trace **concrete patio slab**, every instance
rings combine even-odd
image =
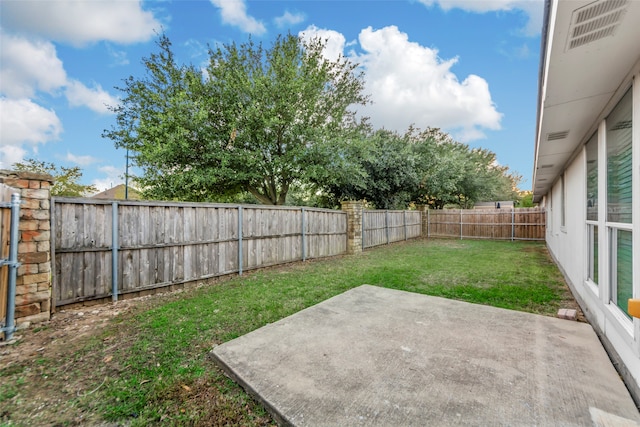
[[[371,286],[363,285],[248,334],[214,348],[212,358],[234,379],[266,406],[280,424],[302,426],[339,426],[362,425],[407,426],[448,425],[571,426],[640,425],[640,415],[592,328],[587,324]]]

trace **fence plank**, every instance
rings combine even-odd
[[[459,210],[430,210],[428,216],[429,220],[428,227],[430,237],[445,237],[508,240],[545,240],[545,210],[538,208],[508,208],[506,209]]]
[[[119,292],[130,292],[238,272],[238,205],[123,201],[118,207],[119,271],[111,271],[112,202],[83,199],[54,198],[55,290],[56,306],[108,296],[111,291],[111,276],[118,274]],[[243,270],[300,260],[303,256],[302,209],[289,207],[243,206]],[[511,228],[516,239],[544,239],[544,210],[516,210],[513,224],[503,227],[506,216],[512,217],[509,210],[503,210],[497,215],[486,212],[474,214],[457,211],[430,211],[429,235],[460,237],[460,216],[464,218],[463,235],[477,235],[483,238],[511,238]],[[347,216],[345,212],[305,207],[304,240],[307,259],[344,254],[347,247]],[[418,211],[363,211],[363,247],[373,247],[391,242],[420,237],[422,232],[422,214]]]

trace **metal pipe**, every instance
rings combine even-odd
[[[306,262],[306,246],[305,225],[305,209],[303,206],[301,209],[301,233],[302,255],[302,260]]]
[[[362,206],[361,209],[360,213],[361,217],[361,244],[363,251],[365,248],[365,218],[364,220],[365,215],[364,206]],[[354,233],[355,235],[355,231],[354,229]]]
[[[514,220],[515,222],[515,208],[512,207],[511,212],[512,227],[511,228],[511,241],[514,241],[515,230],[514,226],[515,228]]]
[[[238,274],[242,276],[243,270],[243,243],[242,239],[243,229],[243,210],[242,206],[238,206]]]
[[[388,210],[385,210],[385,224],[386,238],[386,242],[388,245],[390,241],[389,234],[389,227],[388,214]]]
[[[18,231],[19,225],[20,193],[13,193],[11,197],[11,210],[10,233],[9,264],[9,276],[6,317],[5,335],[6,341],[10,341],[13,337],[15,329],[15,309],[16,287],[17,270],[19,266],[18,257],[18,245],[19,235]]]
[[[403,215],[404,231],[404,240],[406,240],[408,239],[407,234],[407,226],[406,215],[406,211],[403,211]]]
[[[117,303],[118,299],[118,248],[119,250],[118,235],[119,232],[118,227],[118,203],[114,201],[112,204],[112,301]]]

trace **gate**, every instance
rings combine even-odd
[[[0,340],[6,339],[7,341],[11,339],[15,328],[14,320],[15,312],[16,282],[18,264],[18,233],[19,217],[20,195],[13,189],[3,184],[0,184]]]

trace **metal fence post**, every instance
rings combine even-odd
[[[403,214],[404,232],[404,240],[406,240],[408,239],[407,234],[407,226],[406,215],[406,211],[403,210]]]
[[[118,228],[118,203],[114,201],[112,204],[112,301],[115,302],[118,300],[118,250],[119,249],[118,236],[119,232]]]
[[[243,230],[243,210],[242,206],[238,206],[238,274],[242,276],[243,270],[243,242],[242,238]]]
[[[389,219],[388,221],[389,215],[388,210],[385,210],[385,224],[386,238],[386,242],[388,245],[390,241],[389,234]]]
[[[511,239],[512,243],[514,241],[515,233],[515,208],[512,207],[511,212],[512,227],[511,228]]]
[[[365,248],[365,211],[364,206],[362,206],[361,213],[361,244],[363,251]]]
[[[10,341],[13,337],[15,329],[15,310],[16,288],[17,270],[20,264],[18,261],[19,220],[20,198],[20,193],[13,193],[11,197],[11,202],[10,239],[9,256],[8,260],[3,260],[5,264],[9,266],[9,274],[6,316],[5,329],[4,327],[6,341]]]
[[[463,237],[463,228],[462,209],[460,209],[460,238],[462,241]]]
[[[301,233],[302,255],[302,260],[306,262],[306,247],[305,222],[305,209],[303,206],[301,209]]]
[[[430,210],[431,209],[427,208],[427,237],[430,238]]]

